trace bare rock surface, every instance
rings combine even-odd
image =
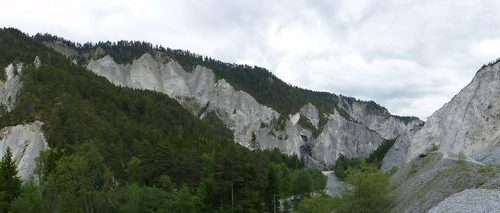
[[[14,104],[16,100],[18,92],[19,92],[22,86],[21,81],[20,75],[24,69],[24,65],[21,63],[15,64],[9,64],[4,70],[6,79],[0,81],[0,105],[5,106],[6,110],[10,111],[14,108]]]
[[[449,197],[431,209],[430,208],[429,213],[473,213],[491,213],[500,212],[500,190],[476,189],[468,189],[461,192],[455,194]]]
[[[408,162],[415,158],[419,155],[426,152],[434,146],[438,147],[444,158],[448,158],[457,159],[460,154],[464,155],[469,161],[490,164],[500,162],[500,128],[500,85],[500,63],[497,62],[481,68],[476,74],[472,81],[447,103],[433,114],[428,120],[421,130],[415,133],[410,142],[405,162]]]
[[[116,85],[140,89],[152,90],[164,93],[180,102],[184,107],[202,118],[208,113],[213,112],[234,132],[235,142],[252,149],[272,149],[277,148],[286,154],[308,155],[311,165],[324,164],[332,164],[341,152],[352,157],[366,156],[381,144],[384,138],[392,137],[413,127],[414,123],[408,125],[392,116],[388,115],[378,116],[361,112],[363,107],[354,107],[352,114],[360,121],[344,118],[338,113],[330,115],[321,115],[317,108],[312,104],[308,103],[295,114],[287,115],[282,115],[275,110],[256,101],[257,100],[245,91],[237,90],[224,79],[217,79],[213,71],[205,67],[198,66],[191,72],[186,72],[176,61],[159,59],[158,56],[147,53],[127,65],[118,64],[109,56],[89,61],[87,68],[98,75],[105,77],[111,82]],[[297,123],[301,116],[307,118],[315,128],[319,128],[320,116],[327,116],[328,121],[317,138],[313,137],[311,131],[302,127]],[[377,126],[372,124],[379,121],[385,124]]]
[[[13,158],[17,164],[18,176],[23,180],[28,180],[34,173],[36,166],[36,159],[40,154],[40,152],[49,148],[43,133],[42,128],[43,123],[39,121],[37,121],[30,123],[7,127],[0,130],[0,159],[4,154],[8,147],[13,154]]]

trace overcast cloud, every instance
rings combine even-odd
[[[266,67],[286,82],[309,89],[333,92],[368,100],[373,100],[388,108],[391,113],[402,115],[413,115],[424,119],[440,107],[469,82],[481,65],[500,57],[500,1],[456,0],[336,0],[301,1],[279,0],[275,1],[263,0],[240,1],[236,0],[132,1],[96,1],[92,0],[80,1],[56,0],[50,1],[0,0],[3,9],[0,15],[0,26],[16,27],[27,33],[48,32],[78,42],[110,40],[142,40],[174,48],[185,49],[229,62],[244,63]]]

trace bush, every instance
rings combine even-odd
[[[391,190],[389,175],[378,170],[376,166],[372,164],[362,163],[361,164],[359,169],[351,168],[349,169],[345,178],[345,185],[341,188],[339,196],[333,198],[333,203],[335,211],[340,213],[345,212],[386,212],[391,203],[392,198],[389,194]]]

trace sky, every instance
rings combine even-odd
[[[136,40],[147,41],[167,47],[186,50],[228,62],[241,63],[265,67],[287,83],[309,89],[351,96],[364,100],[373,100],[385,107],[393,114],[417,116],[424,120],[466,86],[481,66],[500,57],[500,1],[492,0],[315,0],[308,1],[276,0],[139,0],[135,1],[119,0],[87,0],[83,1],[61,0],[32,1],[22,0],[0,0],[3,10],[0,14],[0,26],[17,28],[32,35],[38,32],[54,34],[76,42],[99,41]]]

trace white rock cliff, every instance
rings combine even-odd
[[[328,121],[322,133],[316,138],[312,138],[312,132],[298,125],[299,114],[283,115],[271,108],[258,103],[252,96],[244,91],[236,90],[227,82],[223,79],[217,80],[213,71],[199,65],[191,72],[186,72],[177,62],[170,60],[162,63],[157,57],[147,53],[127,65],[117,64],[110,55],[96,60],[92,60],[88,63],[87,68],[98,75],[105,77],[114,84],[134,88],[152,90],[164,93],[180,102],[183,106],[197,115],[204,116],[209,112],[215,112],[228,127],[234,131],[235,142],[250,148],[270,149],[277,148],[286,154],[296,154],[300,156],[305,152],[317,160],[327,164],[333,163],[339,154],[343,153],[352,157],[359,156],[366,156],[380,145],[384,138],[391,138],[413,127],[414,123],[406,124],[402,121],[386,115],[378,117],[374,114],[363,113],[363,106],[354,105],[350,113],[358,121],[354,121],[344,118],[337,113],[328,116]],[[308,119],[317,129],[320,119],[320,113],[313,104],[307,104],[298,112]],[[285,118],[280,128],[275,127],[276,123],[280,120],[280,116]],[[377,126],[378,121],[383,123]]]
[[[447,103],[441,108],[431,115],[421,130],[417,131],[410,137],[401,138],[391,150],[384,161],[386,165],[390,164],[400,166],[433,149],[436,149],[443,154],[443,158],[455,159],[462,158],[470,162],[481,164],[494,164],[500,162],[500,97],[500,63],[497,62],[484,67],[479,70],[471,82]],[[403,160],[399,164],[393,160],[395,154],[399,155],[398,159]],[[403,151],[397,151],[398,147],[405,147]]]
[[[32,176],[36,166],[36,159],[42,150],[48,149],[48,145],[43,134],[42,127],[43,123],[39,121],[37,121],[30,123],[7,127],[0,130],[0,159],[3,155],[8,147],[13,154],[13,158],[17,164],[18,176],[23,180],[27,180]],[[21,63],[15,64],[17,65],[11,64],[4,69],[6,78],[5,80],[0,80],[0,105],[5,107],[6,111],[11,111],[14,107],[16,98],[22,86],[20,73],[21,74],[25,66]],[[41,59],[37,56],[34,61],[35,68],[41,67]]]
[[[39,121],[37,121],[30,123],[7,127],[0,130],[0,149],[1,151],[0,156],[1,158],[9,147],[13,154],[13,158],[17,164],[18,176],[23,180],[29,179],[34,173],[36,166],[36,159],[40,154],[41,151],[48,149],[48,145],[42,131],[42,127],[43,123]]]

